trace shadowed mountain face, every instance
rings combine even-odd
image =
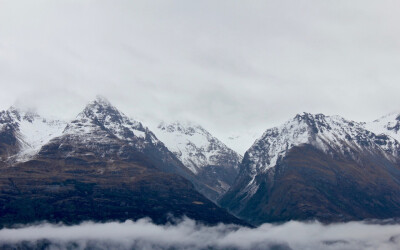
[[[8,158],[15,154],[18,150],[19,148],[19,144],[15,135],[14,136],[16,129],[16,125],[12,118],[10,117],[10,113],[7,111],[4,111],[0,112],[0,160],[1,158],[0,162],[4,162],[8,160]]]
[[[9,125],[4,125],[1,130],[0,133],[0,166],[5,165],[9,158],[17,153],[19,149],[19,145],[17,140],[15,136],[14,135],[15,128],[13,126]]]
[[[12,164],[4,162],[4,166],[0,170],[0,221],[2,226],[17,223],[26,223],[40,220],[59,221],[74,223],[86,220],[100,221],[134,219],[149,217],[158,223],[164,223],[174,216],[179,217],[184,215],[203,222],[212,224],[220,222],[229,223],[243,223],[214,204],[196,190],[208,190],[206,186],[196,180],[194,175],[146,128],[140,123],[129,119],[102,98],[98,99],[91,103],[78,115],[76,119],[68,124],[60,136],[54,138],[40,148],[39,152],[26,161],[18,161]]]
[[[246,152],[241,167],[241,171],[234,185],[221,200],[220,204],[241,218],[255,224],[271,221],[304,220],[315,219],[327,222],[353,220],[359,220],[369,218],[385,218],[400,217],[400,169],[398,163],[398,142],[388,136],[378,135],[364,129],[362,125],[354,122],[347,121],[339,117],[328,117],[321,115],[302,114],[280,127],[267,130],[261,138]]]
[[[149,217],[157,223],[165,223],[173,217],[180,217],[184,216],[201,221],[207,224],[214,224],[219,222],[241,224],[243,223],[217,206],[195,190],[190,182],[178,175],[161,172],[154,168],[142,154],[131,155],[137,159],[128,163],[121,161],[104,162],[82,157],[71,159],[44,159],[40,158],[19,164],[11,168],[1,168],[0,173],[0,225],[5,226],[20,223],[27,223],[44,220],[53,222],[76,223],[89,220],[101,221],[135,219]]]

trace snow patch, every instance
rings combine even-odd
[[[202,167],[209,165],[221,165],[221,160],[224,156],[229,157],[231,161],[237,161],[232,167],[237,167],[241,158],[237,153],[230,149],[224,144],[199,125],[189,122],[175,122],[168,124],[163,122],[154,130],[156,135],[167,147],[170,151],[174,153],[183,164],[194,173],[197,174]]]
[[[31,111],[25,111],[15,107],[12,107],[7,110],[0,113],[1,129],[7,126],[14,129],[16,137],[20,145],[20,149],[17,155],[13,156],[14,160],[19,161],[24,161],[28,160],[39,151],[41,147],[50,141],[51,139],[61,135],[66,125],[65,121],[49,119],[46,119]]]

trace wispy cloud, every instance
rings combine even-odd
[[[379,249],[396,250],[400,244],[400,225],[376,223],[354,222],[325,225],[315,222],[311,223],[293,222],[278,225],[272,224],[264,224],[257,228],[253,229],[223,224],[211,227],[197,224],[192,220],[186,219],[175,225],[156,225],[146,219],[135,221],[128,221],[121,223],[116,222],[102,223],[96,223],[88,222],[73,226],[43,224],[13,229],[0,229],[0,241],[4,246],[46,247],[50,249],[65,249],[73,247],[75,249],[83,249],[92,247],[102,249],[112,248],[119,249],[211,249],[312,249]]]

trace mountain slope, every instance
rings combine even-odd
[[[346,120],[340,117],[331,117],[320,114],[316,115],[305,113],[297,116],[280,127],[269,129],[254,144],[245,154],[239,175],[234,185],[221,200],[221,205],[227,208],[240,217],[257,224],[267,221],[283,221],[293,219],[318,219],[326,221],[335,221],[370,218],[387,218],[400,215],[400,169],[398,164],[399,148],[399,143],[391,137],[375,134],[365,129],[362,124]]]
[[[391,137],[397,140],[398,141],[400,141],[400,114],[398,113],[391,113],[389,114],[384,116],[372,122],[366,123],[364,124],[365,128],[379,135],[379,134],[383,134]]]
[[[44,220],[52,222],[77,223],[90,220],[101,221],[136,219],[148,217],[157,223],[165,223],[176,217],[186,216],[207,224],[226,223],[245,224],[217,206],[198,192],[190,182],[177,174],[164,173],[151,166],[149,161],[139,154],[134,161],[128,162],[115,160],[106,162],[83,156],[72,159],[51,159],[38,157],[37,159],[17,164],[11,168],[0,168],[0,227],[21,223],[25,224]]]
[[[224,144],[199,125],[188,122],[174,122],[169,124],[165,123],[159,124],[156,131],[157,136],[163,141],[168,148],[201,182],[205,183],[217,191],[218,195],[210,198],[215,200],[221,195],[226,192],[235,179],[238,172],[238,166],[242,157]]]
[[[12,223],[26,223],[39,220],[60,221],[67,223],[74,223],[85,220],[94,220],[98,221],[134,219],[148,216],[160,224],[170,220],[171,216],[185,216],[207,223],[243,223],[214,204],[195,189],[208,188],[196,180],[195,176],[146,128],[140,123],[129,119],[103,98],[98,98],[92,102],[72,121],[66,127],[61,135],[52,139],[30,160],[18,163],[10,167],[0,169],[0,221],[3,226]]]
[[[3,161],[11,162],[28,160],[38,152],[42,146],[48,142],[53,138],[61,135],[66,125],[66,122],[58,120],[47,119],[40,116],[37,113],[29,111],[24,111],[15,107],[11,107],[10,109],[0,112],[0,155]]]
[[[38,153],[42,156],[48,156],[60,155],[63,157],[76,156],[82,154],[86,154],[88,149],[91,151],[92,157],[110,160],[116,157],[125,161],[131,161],[131,151],[139,152],[147,157],[153,166],[164,172],[177,174],[192,182],[198,191],[210,198],[216,197],[218,193],[214,188],[206,183],[201,182],[192,172],[188,170],[174,154],[170,152],[161,141],[157,139],[153,132],[139,122],[129,118],[114,107],[104,98],[98,96],[96,100],[88,104],[84,110],[78,115],[76,119],[70,122],[64,130],[63,135],[53,140]],[[72,144],[75,149],[70,149]]]
[[[176,122],[168,124],[164,123],[159,124],[155,133],[160,140],[163,141],[170,151],[174,153],[177,158],[191,171],[195,174],[200,181],[212,187],[220,195],[226,192],[235,179],[238,172],[238,166],[242,157],[224,144],[199,125],[188,122]],[[212,197],[215,199],[219,197]]]

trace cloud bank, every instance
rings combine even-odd
[[[46,223],[14,229],[0,229],[0,243],[1,248],[14,247],[41,247],[47,249],[107,249],[111,248],[116,249],[334,249],[398,249],[400,242],[400,224],[392,224],[353,222],[325,225],[318,222],[306,223],[293,221],[278,225],[274,224],[264,224],[257,228],[253,229],[229,225],[206,226],[197,224],[194,220],[186,219],[175,225],[156,225],[146,218],[137,221],[98,223],[88,222],[73,226],[57,225]]]
[[[15,102],[37,107],[40,113],[72,118],[97,94],[104,95],[125,113],[151,121],[161,119],[184,119],[195,120],[220,137],[239,135],[251,129],[261,133],[271,126],[278,125],[300,112],[335,114],[361,121],[369,121],[399,108],[400,74],[398,68],[400,61],[399,1],[386,0],[322,1],[311,0],[253,1],[183,1],[179,0],[163,1],[122,1],[100,0],[94,1],[0,0],[0,109],[6,109]]]

